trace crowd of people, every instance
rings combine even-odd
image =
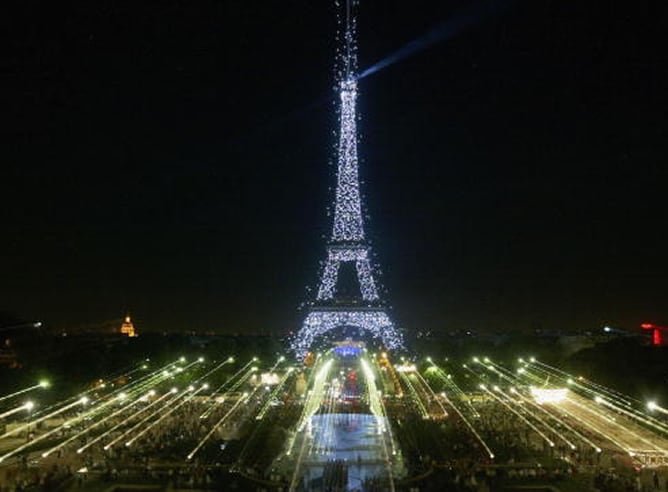
[[[593,485],[599,492],[646,492],[663,491],[668,490],[668,480],[665,476],[661,477],[660,473],[656,470],[648,471],[644,473],[639,472],[632,475],[618,473],[613,467],[607,470],[599,470],[595,475],[593,479]]]
[[[107,419],[91,432],[81,433],[90,422],[81,422],[70,427],[62,427],[52,441],[46,441],[0,467],[0,492],[37,491],[55,490],[69,483],[76,487],[85,487],[89,478],[94,477],[104,483],[127,479],[144,481],[167,480],[175,484],[208,486],[213,483],[214,479],[209,467],[199,463],[197,459],[191,461],[186,458],[224,413],[229,411],[233,403],[216,404],[207,419],[200,418],[204,411],[211,408],[211,401],[193,399],[182,405],[168,408],[125,436],[125,432],[131,429],[143,416],[132,419],[122,415]],[[230,419],[218,427],[211,437],[211,443],[236,438],[241,422],[254,405],[238,406],[238,418]],[[24,442],[39,437],[50,430],[41,425],[23,436]],[[44,457],[39,454],[56,442],[61,442],[73,438],[71,443]],[[88,442],[111,430],[104,438],[87,447]],[[148,430],[128,446],[126,444],[149,426]],[[112,442],[121,437],[113,446],[105,450],[105,445]],[[77,449],[87,446],[82,453],[77,453]]]
[[[411,409],[410,404],[386,405],[394,414],[393,427],[409,469],[409,476],[427,475],[420,483],[421,490],[432,490],[479,491],[495,490],[503,484],[558,484],[564,481],[577,484],[583,490],[598,490],[602,492],[650,491],[667,490],[665,469],[639,469],[626,453],[618,449],[601,445],[600,451],[591,445],[573,448],[560,437],[569,437],[565,428],[557,428],[558,435],[553,435],[552,445],[524,420],[493,399],[480,398],[471,402],[467,415],[481,439],[474,435],[461,417],[454,411],[446,421],[436,421],[400,418],[401,414]],[[579,428],[582,437],[593,440],[595,436]],[[494,458],[490,459],[489,450],[493,450]]]
[[[255,415],[263,399],[258,395],[247,400],[234,411],[234,418],[226,419],[192,460],[187,458],[189,454],[222,416],[232,409],[235,399],[213,405],[211,400],[193,398],[180,405],[169,407],[124,437],[124,433],[142,418],[129,418],[121,413],[100,423],[92,432],[81,433],[89,423],[83,422],[68,428],[63,427],[53,441],[0,466],[0,492],[55,490],[64,486],[92,490],[91,480],[103,483],[125,482],[168,483],[181,488],[215,489],[221,482],[231,485],[244,477],[269,483],[287,484],[289,474],[275,467],[275,460],[303,411],[299,398],[283,399],[261,424],[249,416]],[[634,470],[627,454],[603,446],[600,453],[592,446],[583,446],[573,449],[562,439],[555,437],[553,446],[524,420],[493,399],[481,398],[465,403],[471,405],[467,414],[479,435],[474,434],[456,411],[446,419],[436,420],[416,418],[420,410],[411,406],[410,399],[397,399],[393,402],[388,400],[386,405],[404,474],[398,477],[397,490],[410,490],[412,477],[417,477],[414,483],[421,491],[446,490],[461,492],[488,492],[510,484],[535,483],[558,484],[565,481],[582,484],[582,490],[597,490],[601,492],[642,492],[667,491],[666,476],[655,470]],[[333,488],[342,488],[347,463],[332,462],[325,477]],[[229,462],[242,476],[231,480],[228,467],[222,466],[220,443],[237,442]],[[42,459],[39,454],[50,446],[79,435],[70,444]],[[375,483],[359,484],[362,490],[383,490],[383,478]],[[22,439],[38,439],[47,429],[37,427]],[[105,438],[88,445],[94,438],[108,431]],[[107,450],[104,446],[118,438],[122,438]],[[586,439],[595,438],[580,429]],[[556,429],[567,437],[567,429]],[[80,454],[75,451],[85,446],[85,451]],[[487,445],[495,454],[491,459]],[[205,419],[200,416],[212,409]]]
[[[19,492],[56,490],[66,482],[71,479],[73,475],[73,471],[71,466],[55,464],[49,467],[41,467],[29,466],[25,460],[23,460],[15,466],[6,466],[0,473],[0,492]]]

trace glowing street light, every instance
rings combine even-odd
[[[40,388],[44,389],[50,387],[48,381],[40,381],[39,383],[34,385],[4,396],[0,396],[0,401],[11,399],[17,396]]]
[[[13,409],[0,414],[0,419],[2,419],[19,412],[25,410],[31,411],[34,406],[34,403],[29,401],[22,405]]]

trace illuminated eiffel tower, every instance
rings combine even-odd
[[[356,109],[357,90],[356,65],[356,51],[354,39],[355,22],[351,12],[350,0],[346,7],[346,24],[341,69],[339,73],[340,117],[339,140],[337,158],[337,181],[332,234],[327,246],[327,255],[315,301],[311,303],[302,327],[292,341],[292,348],[298,356],[302,356],[310,349],[317,338],[336,328],[353,327],[367,332],[389,349],[400,348],[403,343],[401,335],[392,322],[380,298],[371,263],[370,247],[365,237],[358,172]],[[340,270],[353,265],[359,294],[353,297],[342,295],[339,288]]]

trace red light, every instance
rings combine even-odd
[[[659,326],[649,323],[644,323],[640,325],[642,329],[652,330],[652,345],[659,346],[663,345],[663,337],[662,330],[668,331],[668,328]]]
[[[662,340],[661,333],[659,329],[655,329],[653,333],[653,344],[654,346],[658,346],[662,345]]]

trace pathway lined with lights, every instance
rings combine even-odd
[[[275,465],[290,470],[289,490],[295,490],[321,476],[325,479],[329,474],[329,467],[339,462],[340,471],[351,480],[380,479],[388,491],[395,489],[394,480],[401,462],[387,416],[383,394],[378,386],[381,367],[374,358],[372,363],[366,356],[336,359],[329,352],[318,357],[307,381],[308,389],[300,417],[286,446],[285,454]]]
[[[565,443],[572,451],[584,445],[600,453],[602,449],[618,450],[626,454],[637,463],[644,466],[668,462],[668,424],[647,413],[656,410],[656,404],[650,404],[643,408],[639,401],[615,390],[575,376],[531,358],[518,360],[520,366],[514,371],[487,358],[474,357],[471,364],[462,364],[462,369],[479,380],[479,387],[487,397],[495,401],[531,429],[551,447],[555,447],[555,439]],[[441,374],[436,370],[443,382],[451,381],[451,378],[443,379]]]
[[[138,377],[137,372],[149,370],[146,362],[128,371],[98,380],[93,387],[32,413],[26,422],[21,423],[21,414],[30,412],[35,406],[32,400],[1,412],[0,418],[6,421],[19,419],[19,423],[11,426],[0,437],[0,463],[7,463],[10,459],[30,453],[37,459],[44,460],[56,455],[60,456],[63,451],[81,455],[97,446],[106,453],[121,442],[128,448],[143,440],[155,429],[164,425],[174,415],[187,406],[194,408],[204,407],[199,419],[203,422],[204,435],[186,458],[190,460],[241,407],[246,410],[260,408],[260,420],[268,411],[271,401],[283,390],[293,371],[290,367],[280,377],[276,372],[285,359],[281,357],[271,366],[268,373],[280,383],[271,391],[259,391],[263,381],[252,382],[254,387],[250,393],[236,397],[235,392],[245,385],[251,384],[251,378],[257,371],[258,358],[253,358],[212,392],[208,393],[209,385],[206,381],[235,360],[230,357],[206,369],[203,357],[187,362],[184,357]],[[35,385],[1,397],[0,402],[11,402],[25,394],[49,386],[45,381]],[[226,401],[235,402],[223,414],[207,424],[208,418],[218,412]],[[34,431],[35,437],[27,442],[13,438]],[[59,419],[57,425],[40,431],[37,426]],[[174,385],[178,381],[187,386],[180,390]],[[119,380],[129,382],[118,385]],[[246,405],[252,399],[254,405]]]

